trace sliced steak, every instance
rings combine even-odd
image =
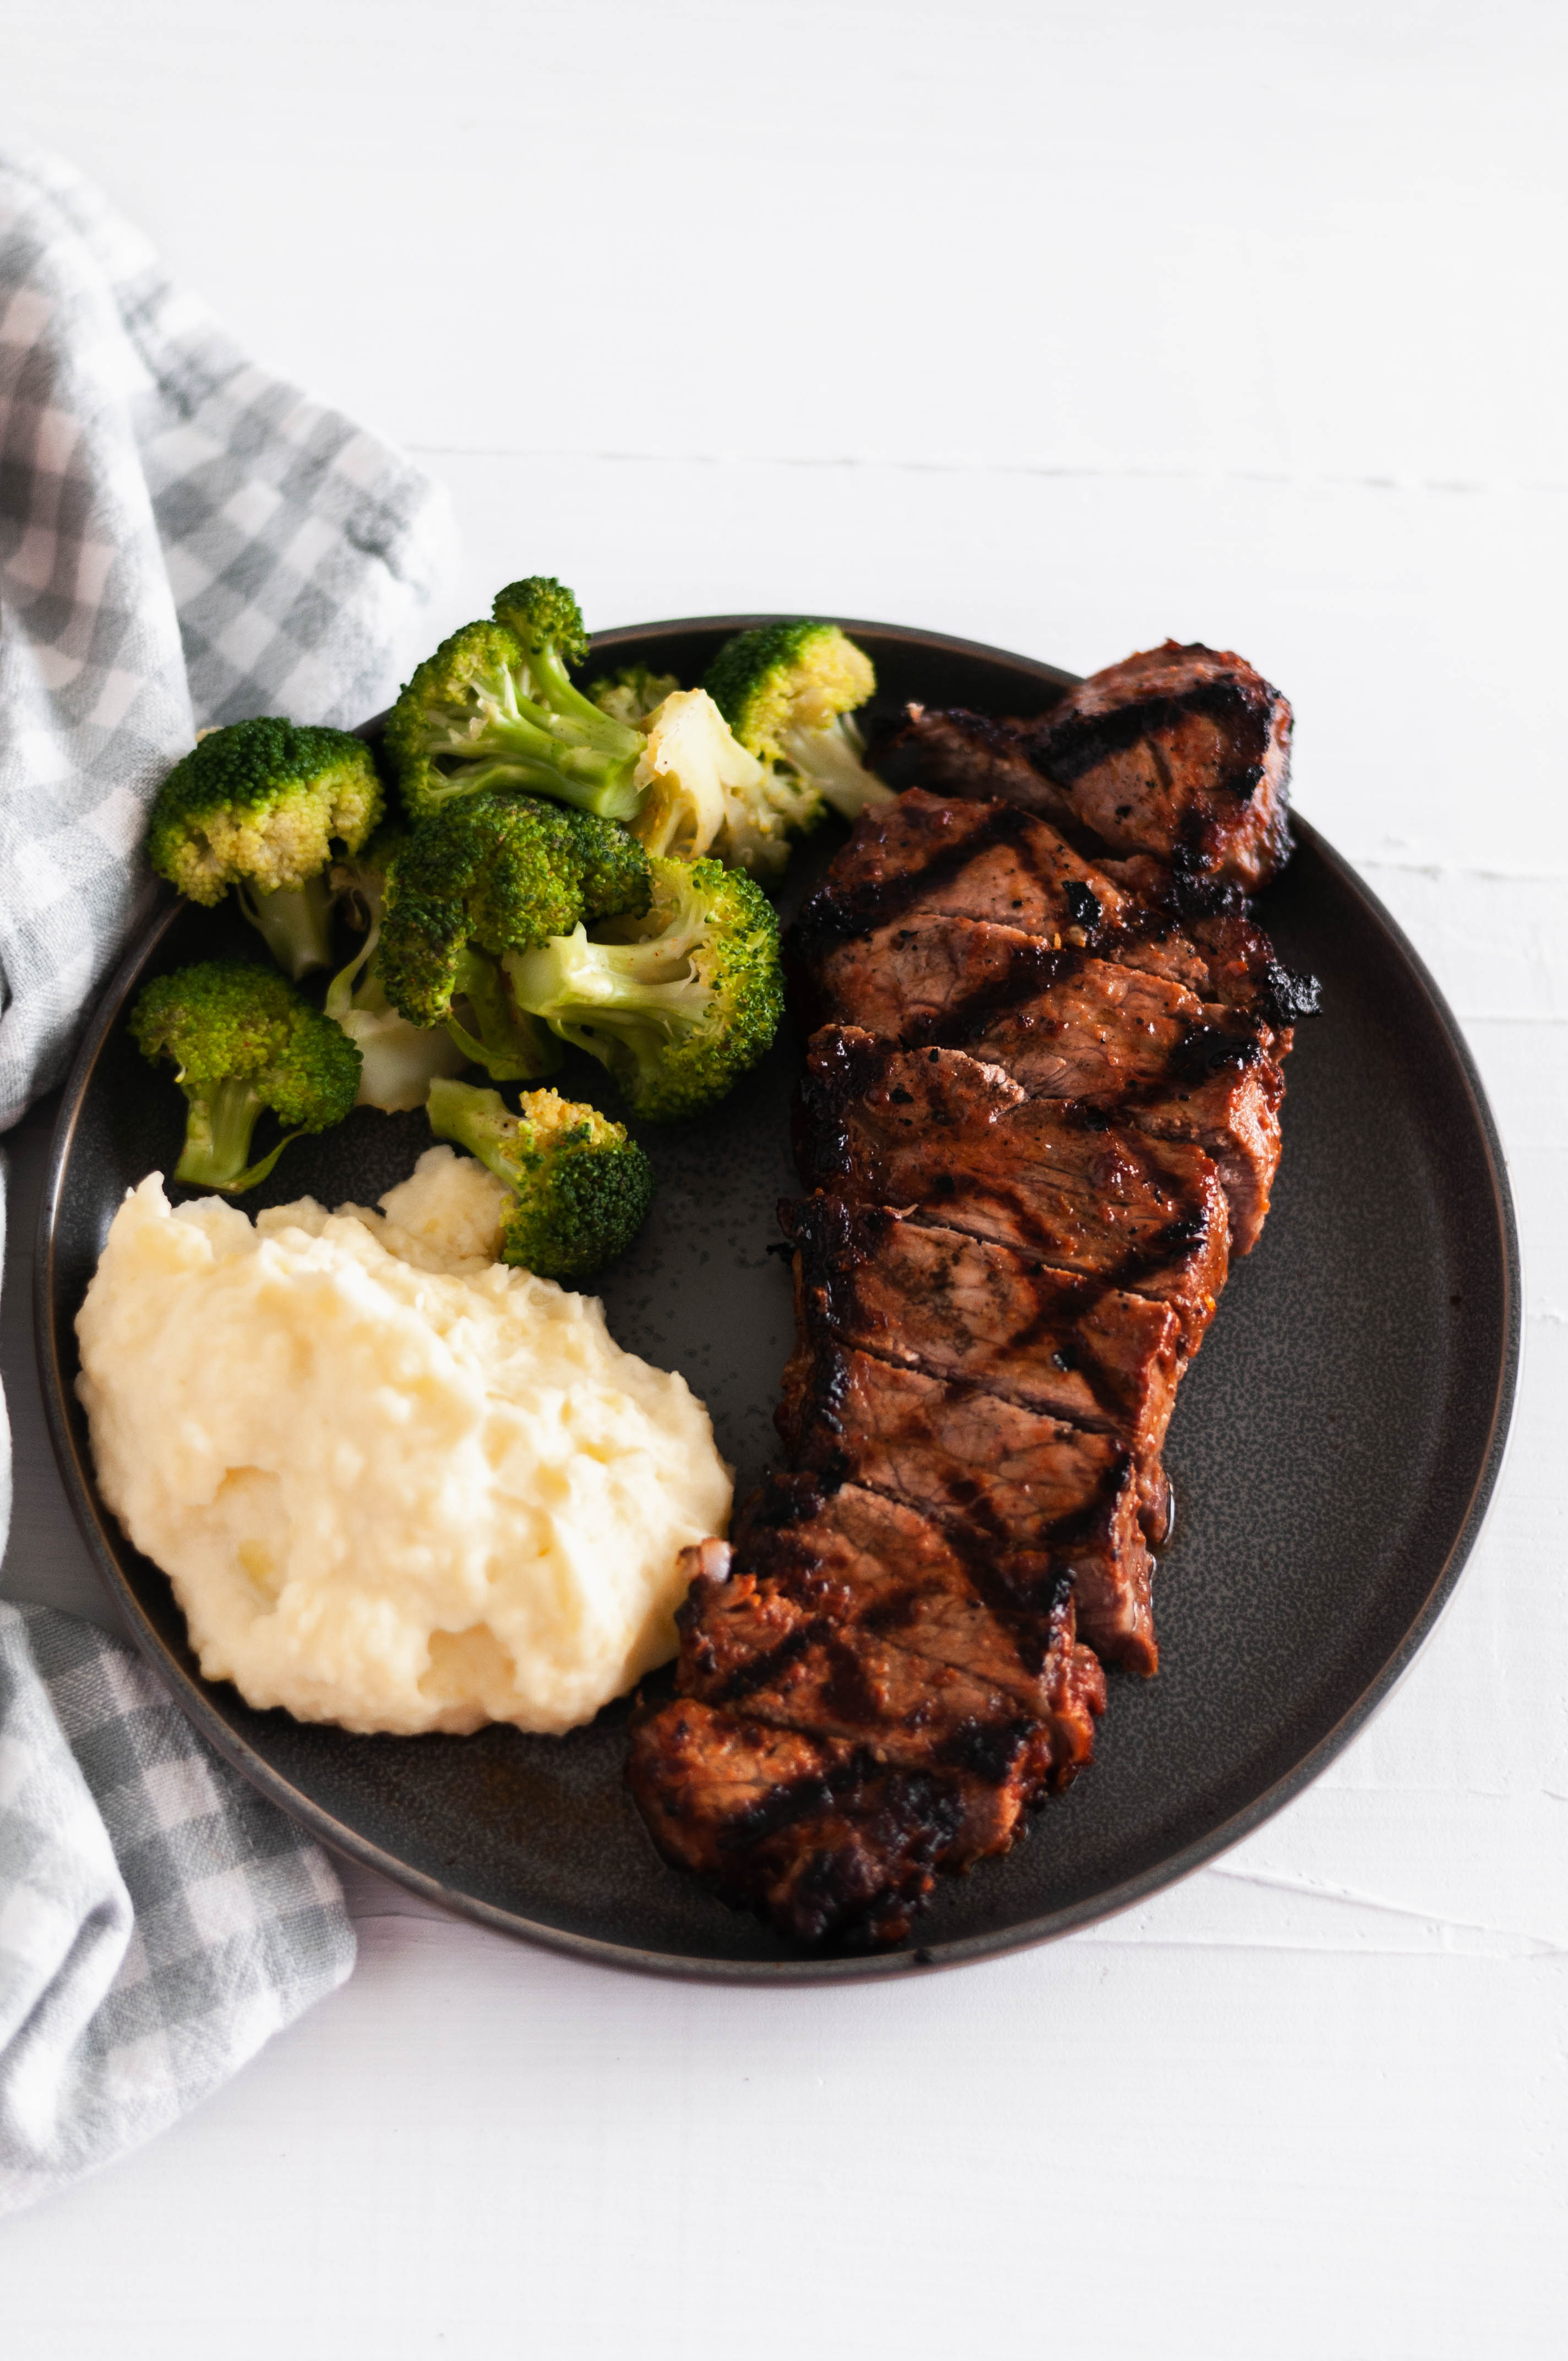
[[[920,1209],[942,1225],[972,1233],[1104,1284],[1168,1302],[1179,1316],[1185,1356],[1197,1351],[1227,1272],[1229,1231],[1225,1197],[1213,1160],[1190,1143],[1152,1137],[1083,1108],[1029,1099],[1003,1071],[953,1049],[896,1050],[856,1028],[829,1027],[812,1038],[797,1107],[796,1155],[806,1184],[861,1203]]]
[[[1277,873],[1290,854],[1288,801],[1292,718],[1288,701],[1238,654],[1169,642],[1090,676],[1020,735],[1030,764],[1067,796],[1075,818],[1116,850],[1146,852],[1195,874],[1226,879],[1252,893]]]
[[[1036,719],[1008,722],[959,709],[943,712],[912,706],[902,728],[874,751],[878,766],[892,785],[917,784],[947,794],[1011,801],[1077,834],[1081,850],[1152,855],[1186,877],[1232,882],[1249,893],[1266,882],[1288,858],[1288,797],[1291,719],[1288,702],[1238,655],[1169,642],[1091,676]]]
[[[969,1385],[884,1361],[831,1340],[803,1337],[787,1368],[778,1423],[793,1464],[835,1485],[847,1481],[905,1500],[950,1526],[959,1518],[1001,1551],[1001,1565],[1015,1548],[1038,1554],[1073,1582],[1082,1638],[1102,1655],[1147,1676],[1157,1668],[1150,1598],[1153,1567],[1142,1523],[1139,1477],[1129,1454],[1111,1435],[1066,1424]]]
[[[1153,1458],[1161,1447],[1173,1403],[1179,1367],[1179,1325],[1169,1306],[1064,1271],[1049,1269],[994,1242],[905,1217],[882,1205],[851,1205],[836,1197],[815,1195],[781,1207],[782,1226],[795,1250],[797,1327],[801,1334],[831,1335],[891,1359],[985,1388],[1056,1418],[1110,1433],[1135,1458]]]
[[[1058,1579],[1006,1622],[985,1604],[944,1530],[909,1509],[848,1486],[829,1498],[800,1477],[770,1482],[743,1518],[730,1579],[720,1579],[710,1548],[682,1609],[676,1700],[634,1718],[627,1779],[664,1857],[707,1878],[728,1899],[761,1909],[795,1940],[897,1939],[937,1874],[1010,1846],[1023,1811],[1091,1760],[1093,1718],[1104,1706],[1103,1676],[1092,1653],[1076,1643],[1071,1587]]]
[[[1277,1110],[1285,1089],[1277,1065],[1266,1051],[1275,1036],[1253,1018],[1201,1002],[1176,982],[1080,951],[1055,950],[1018,929],[944,915],[920,916],[863,941],[841,945],[821,971],[828,1021],[852,1024],[902,1046],[952,1045],[1005,1070],[1027,1094],[1115,1107],[1128,1123],[1165,1137],[1192,1139],[1214,1159],[1228,1194],[1234,1251],[1249,1252],[1262,1229],[1279,1153]]]
[[[786,940],[796,1010],[813,1026],[832,1020],[908,927],[941,917],[988,921],[1038,938],[1047,951],[1083,950],[1183,984],[1196,996],[1258,1017],[1288,1047],[1288,1027],[1316,1005],[1315,984],[1283,969],[1264,932],[1227,896],[1179,888],[1168,866],[1147,860],[1094,866],[1083,859],[1047,824],[1008,804],[957,801],[913,789],[893,804],[867,809],[819,890],[807,902]]]
[[[627,1762],[627,1780],[653,1842],[671,1866],[696,1874],[733,1905],[752,1908],[800,1946],[862,1942],[884,1947],[901,1940],[940,1870],[959,1870],[977,1858],[1009,1849],[1020,1806],[1013,1793],[952,1770],[910,1773],[879,1762],[874,1751],[850,1741],[820,1739],[687,1698],[633,1717]]]

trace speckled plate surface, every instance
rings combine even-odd
[[[1151,1685],[1113,1676],[1096,1766],[1007,1857],[945,1887],[902,1949],[862,1958],[804,1958],[659,1861],[622,1785],[625,1704],[563,1741],[495,1729],[468,1739],[369,1740],[247,1709],[232,1688],[200,1679],[166,1578],[129,1546],[98,1499],[78,1403],[73,1320],[115,1209],[127,1186],[177,1159],[183,1107],[172,1087],[153,1081],[125,1033],[126,1004],[146,976],[203,956],[257,952],[257,938],[226,910],[165,909],[118,972],[84,1041],[64,1095],[40,1220],[36,1319],[44,1391],[65,1480],[89,1547],[149,1659],[199,1730],[265,1792],[334,1844],[428,1895],[505,1930],[627,1969],[761,1982],[810,1982],[956,1963],[1055,1937],[1150,1894],[1252,1829],[1319,1772],[1387,1693],[1431,1627],[1469,1553],[1499,1466],[1514,1389],[1519,1334],[1518,1248],[1501,1150],[1474,1067],[1437,989],[1387,913],[1311,829],[1299,824],[1296,859],[1260,906],[1286,960],[1322,976],[1326,1013],[1300,1029],[1288,1073],[1284,1159],[1268,1225],[1256,1253],[1235,1268],[1210,1338],[1182,1389],[1168,1446],[1179,1517],[1156,1587],[1163,1671]],[[802,1047],[790,1029],[713,1118],[644,1137],[662,1183],[647,1232],[603,1288],[613,1332],[625,1345],[683,1372],[706,1400],[743,1489],[773,1455],[772,1413],[792,1334],[788,1271],[771,1255],[776,1200],[792,1188],[786,1116]],[[1001,652],[915,631],[850,622],[877,664],[882,696],[1019,713],[1045,708],[1071,676]],[[424,1118],[359,1111],[337,1131],[293,1145],[247,1209],[300,1196],[374,1202],[430,1142]],[[642,661],[692,682],[741,617],[600,634],[594,664]],[[797,854],[785,902],[797,903],[842,835]],[[615,1108],[601,1071],[586,1062],[560,1083]]]

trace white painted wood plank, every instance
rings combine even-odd
[[[281,2338],[302,2361],[371,2350],[385,2360],[487,2349],[579,2356],[833,2353],[1074,2350],[1197,2361],[1318,2361],[1327,2355],[1555,2361],[1565,2285],[1556,2191],[1562,1959],[1369,1956],[1085,1941],[938,1981],[792,1998],[676,1988],[581,1970],[473,1931],[394,1918],[365,1927],[359,1973],[247,2076],[136,2161],[6,2231],[7,2349],[20,2361],[127,2361],[222,2348],[235,2361],[269,2361]]]
[[[1092,9],[926,0],[276,0],[264,11],[211,0],[13,0],[7,14],[7,107],[13,120],[89,160],[253,346],[405,439],[470,448],[769,455],[1447,481],[1568,481],[1561,276],[1541,263],[1562,243],[1568,183],[1558,112],[1568,20],[1542,0],[1323,0],[1316,6],[1103,0]]]

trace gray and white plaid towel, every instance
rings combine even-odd
[[[200,725],[261,712],[348,724],[387,701],[446,555],[450,528],[444,497],[407,461],[246,359],[192,300],[171,286],[153,252],[71,168],[45,159],[0,159],[0,1131],[60,1077],[75,1033],[149,891],[139,850],[148,798]],[[127,1652],[99,1631],[50,1610],[0,1609],[0,2213],[21,2206],[136,2146],[223,2081],[275,2030],[347,1976],[355,1946],[325,1856],[211,1756]],[[9,1444],[0,1430],[0,1477],[8,1501]],[[8,1590],[26,1590],[26,1568],[6,1567]]]

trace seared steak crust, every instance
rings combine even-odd
[[[1316,1006],[1316,984],[1284,969],[1232,887],[1197,886],[1152,859],[1091,863],[1048,824],[1008,803],[947,799],[915,787],[890,805],[870,807],[793,928],[787,946],[796,1005],[814,1025],[828,1021],[851,986],[841,962],[847,950],[860,973],[901,930],[942,917],[987,921],[1037,938],[1046,950],[1091,950],[1103,959],[1171,978],[1196,996],[1254,1016],[1288,1048],[1288,1027]]]
[[[1077,1644],[1071,1583],[1025,1560],[1001,1614],[981,1595],[959,1539],[914,1510],[846,1485],[829,1497],[807,1479],[773,1479],[743,1515],[729,1579],[698,1573],[684,1607],[676,1700],[635,1719],[627,1776],[664,1857],[706,1877],[727,1899],[762,1908],[796,1939],[897,1939],[937,1874],[1010,1846],[1024,1811],[1091,1760],[1093,1718],[1104,1706],[1103,1677],[1091,1651]]]
[[[1063,1270],[1050,1269],[1005,1246],[874,1205],[856,1205],[820,1193],[781,1207],[781,1223],[796,1253],[797,1324],[803,1335],[831,1336],[889,1358],[983,1388],[1053,1417],[1109,1433],[1135,1458],[1157,1454],[1168,1422],[1179,1370],[1179,1325],[1169,1306]]]
[[[898,1050],[853,1027],[828,1027],[812,1038],[797,1112],[797,1161],[806,1184],[858,1203],[923,1208],[945,1226],[970,1232],[1055,1267],[1169,1304],[1177,1315],[1187,1358],[1199,1347],[1228,1269],[1229,1225],[1225,1197],[1212,1159],[1189,1142],[1154,1138],[1086,1107],[1028,1098],[1005,1072],[956,1049]]]
[[[1247,663],[1232,653],[1169,642],[1089,677],[1036,719],[1008,722],[960,710],[939,712],[912,706],[903,727],[875,752],[889,782],[1012,802],[1112,852],[1148,853],[1186,876],[1231,882],[1249,893],[1268,881],[1288,858],[1288,796],[1291,721],[1289,705]]]
[[[836,1484],[848,1481],[904,1500],[942,1521],[961,1519],[997,1544],[997,1565],[1006,1567],[1012,1550],[1030,1551],[1073,1581],[1082,1637],[1098,1653],[1146,1675],[1157,1668],[1150,1597],[1152,1565],[1141,1521],[1137,1474],[1128,1453],[1104,1433],[1073,1427],[962,1382],[942,1379],[823,1339],[803,1338],[786,1371],[778,1423],[793,1464]]]
[[[1135,1126],[1165,1137],[1194,1140],[1214,1159],[1230,1202],[1234,1251],[1248,1252],[1261,1231],[1279,1152],[1277,1114],[1284,1081],[1269,1051],[1277,1038],[1256,1018],[1198,1000],[1178,982],[1077,950],[1050,949],[1040,938],[987,922],[941,915],[919,917],[840,947],[821,964],[818,1000],[831,1021],[849,1022],[901,1046],[953,1045],[1004,1070],[1028,1094],[1115,1109]]]

